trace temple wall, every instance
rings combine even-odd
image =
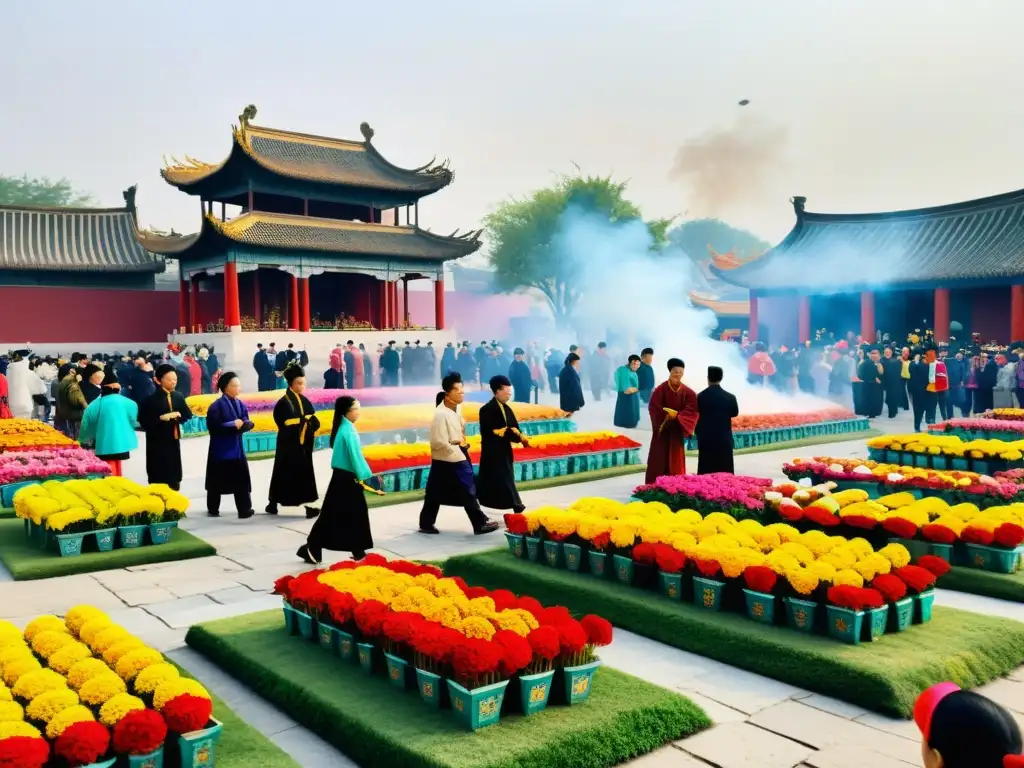
[[[771,296],[757,298],[759,327],[767,331],[767,338],[758,339],[776,347],[783,345],[791,346],[797,343],[798,327],[798,300],[796,296]]]
[[[1010,312],[1010,291],[1008,287],[999,288],[981,288],[971,290],[971,302],[970,333],[980,333],[983,343],[994,339],[1006,343],[1014,340],[1009,338],[1011,317]]]

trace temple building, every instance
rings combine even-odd
[[[962,341],[977,333],[983,342],[1024,340],[1024,190],[969,201],[923,209],[878,213],[828,214],[806,211],[806,197],[792,198],[797,223],[783,241],[761,256],[741,263],[716,258],[710,270],[728,283],[750,291],[750,336],[777,345],[811,340],[815,329],[823,328],[840,336],[851,330],[870,342],[887,333],[895,340],[916,329],[933,328],[937,341],[950,341],[951,331]]]
[[[694,278],[695,287],[689,293],[689,301],[696,307],[712,310],[716,317],[717,323],[714,333],[715,338],[726,339],[738,338],[748,329],[750,306],[748,291],[727,283],[711,270],[712,263],[717,263],[723,267],[730,265],[738,266],[743,261],[733,253],[718,254],[708,245],[710,256],[697,263]]]

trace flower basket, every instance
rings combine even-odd
[[[282,605],[285,623],[285,628],[289,635],[293,635],[298,634],[298,625],[295,610],[286,602]]]
[[[748,617],[757,622],[772,625],[774,622],[774,612],[775,596],[770,594],[755,591],[748,589],[743,589]]]
[[[384,654],[387,667],[388,678],[393,686],[402,690],[410,690],[418,685],[413,667],[405,660],[397,656],[387,653]]]
[[[554,670],[531,675],[518,676],[519,707],[523,715],[535,714],[545,709],[550,697],[552,682],[555,673]]]
[[[543,544],[545,561],[551,568],[561,568],[563,559],[562,542],[548,540],[544,540]]]
[[[944,560],[948,563],[952,564],[953,560],[953,545],[936,543],[929,543],[928,553]]]
[[[315,621],[312,616],[295,608],[295,616],[299,633],[303,638],[316,642],[318,640],[315,625]]]
[[[567,570],[574,572],[579,572],[583,562],[583,551],[581,545],[569,544],[562,544],[564,563]]]
[[[570,667],[565,667],[560,670],[562,675],[563,685],[560,692],[564,695],[564,704],[575,705],[585,702],[588,698],[592,687],[592,680],[596,671],[601,664],[600,660],[596,660],[588,664]]]
[[[790,628],[806,633],[813,633],[818,603],[811,601],[788,597],[783,599],[786,607],[787,621]]]
[[[911,624],[915,613],[914,608],[915,601],[913,597],[907,597],[893,603],[888,614],[888,631],[893,632],[901,632],[906,630]]]
[[[416,668],[415,671],[418,691],[422,701],[439,710],[447,703],[447,688],[444,680],[441,676],[431,672]]]
[[[148,526],[143,525],[118,526],[118,532],[120,544],[122,548],[136,548],[142,546],[144,542],[144,536]]]
[[[513,534],[509,532],[505,532],[505,536],[511,553],[518,558],[523,558],[525,552],[524,535]]]
[[[631,586],[633,581],[634,567],[634,562],[631,558],[619,555],[613,555],[612,558],[616,579],[625,586]]]
[[[212,768],[215,764],[215,750],[224,726],[212,717],[205,728],[185,734],[181,734],[178,738],[182,768]]]
[[[859,644],[862,633],[862,626],[865,612],[847,609],[832,605],[826,606],[827,614],[828,633],[830,637],[851,644]]]
[[[30,538],[35,544],[41,548],[46,547],[47,535],[47,531],[44,525],[38,525],[33,522],[29,521],[29,526]]]
[[[682,599],[682,574],[678,573],[667,573],[663,571],[659,571],[658,575],[659,583],[659,590],[662,595],[672,600],[678,601]]]
[[[721,610],[722,604],[722,600],[725,584],[719,581],[702,577],[693,577],[693,603],[698,607],[709,609],[717,612]]]
[[[930,622],[932,617],[932,609],[935,597],[934,590],[927,590],[913,597],[915,605],[913,623],[918,624],[922,624]]]
[[[98,552],[111,552],[114,548],[117,528],[106,528],[93,531]]]
[[[127,764],[128,768],[163,768],[163,753],[164,747],[162,746],[156,750],[148,754],[142,755],[127,755]]]
[[[324,650],[336,655],[338,654],[338,630],[334,627],[325,623],[318,623],[318,644]]]
[[[508,681],[503,681],[471,690],[465,688],[451,680],[446,680],[447,688],[456,720],[465,727],[474,731],[498,723]]]
[[[150,540],[153,545],[157,545],[164,544],[170,541],[174,530],[177,526],[177,521],[169,522],[153,523],[149,525],[149,534]]]
[[[336,630],[338,639],[338,653],[341,659],[348,662],[353,663],[357,661],[356,644],[355,639],[352,634],[341,630]]]
[[[359,666],[366,675],[372,675],[374,670],[374,652],[375,646],[370,643],[357,643],[357,653]]]
[[[590,572],[594,575],[602,578],[606,576],[607,553],[599,550],[590,549],[587,553],[588,563]]]
[[[524,539],[526,546],[528,559],[535,562],[539,560],[541,548],[541,540],[538,538],[525,536]]]
[[[1006,574],[1012,574],[1019,568],[1020,556],[1020,549],[1008,549],[969,543],[965,543],[968,564],[972,567],[988,571]]]
[[[61,557],[71,557],[80,555],[82,552],[82,544],[86,533],[73,533],[71,534],[56,534],[55,537]]]
[[[866,611],[863,625],[864,635],[863,639],[869,642],[874,642],[881,638],[885,633],[887,625],[889,610],[889,606],[885,605],[879,608]]]

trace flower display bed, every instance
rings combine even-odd
[[[885,435],[867,440],[869,457],[874,460],[940,470],[956,470],[971,471],[986,475],[1002,470],[1024,468],[1024,441],[1012,442],[1001,440],[961,440],[959,436],[915,433],[911,435]]]
[[[596,609],[618,627],[660,642],[875,711],[908,718],[918,694],[932,684],[952,679],[963,688],[976,687],[1008,673],[1024,661],[1024,623],[945,608],[935,608],[930,623],[900,634],[888,635],[881,642],[855,646],[842,645],[830,639],[755,622],[738,613],[716,612],[609,581],[516,559],[504,549],[450,558],[444,565],[445,572],[475,583],[526,592],[543,601],[565,605],[577,613]]]
[[[97,458],[93,452],[79,448],[54,448],[40,451],[17,451],[0,454],[0,507],[13,507],[13,495],[19,489],[28,485],[53,479],[97,478],[110,474],[110,466]]]
[[[417,387],[374,387],[349,390],[327,389],[307,389],[304,394],[317,410],[333,409],[334,402],[339,396],[347,395],[357,398],[364,407],[402,406],[403,404],[432,403],[437,391],[436,387],[421,386]],[[250,413],[262,411],[272,411],[280,397],[284,394],[283,390],[273,390],[265,392],[244,393],[240,396]],[[195,395],[187,398],[187,404],[194,415],[205,416],[209,407],[219,395]],[[487,393],[488,400],[491,394]]]
[[[108,552],[87,552],[75,557],[61,557],[41,549],[25,537],[23,520],[0,520],[0,560],[16,580],[31,580],[172,561],[216,555],[214,547],[180,528],[175,528],[169,541],[161,546],[146,546],[129,549],[118,549]]]
[[[469,732],[459,726],[448,713],[429,708],[413,693],[398,690],[380,678],[364,675],[358,666],[345,663],[281,629],[281,611],[271,611],[192,626],[185,642],[361,765],[399,765],[411,768],[497,768],[514,764],[520,768],[569,768],[614,765],[710,726],[710,720],[695,704],[677,694],[606,667],[594,679],[589,701],[583,707],[557,707],[546,710],[542,716],[503,715],[500,726]]]
[[[764,508],[764,494],[771,486],[771,480],[727,473],[713,473],[702,475],[670,475],[657,478],[655,483],[638,486],[633,493],[634,498],[646,502],[660,502],[673,510],[692,509],[702,513],[719,511],[728,513],[738,519],[760,516]]]
[[[0,453],[23,451],[36,451],[54,448],[73,448],[78,446],[75,442],[47,424],[36,420],[14,418],[12,419],[0,419]]]
[[[951,419],[937,424],[929,425],[928,429],[933,433],[959,437],[962,441],[985,440],[1000,440],[1010,442],[1024,439],[1024,421],[994,418],[966,418],[962,419]]]
[[[841,440],[843,436],[868,430],[870,426],[868,418],[856,417],[844,409],[826,409],[825,411],[802,414],[768,414],[761,416],[740,416],[733,420],[733,449],[746,449],[773,444],[826,436],[835,436]],[[696,438],[690,437],[685,444],[688,449],[697,449]],[[770,426],[759,427],[753,426],[759,422],[766,423]]]

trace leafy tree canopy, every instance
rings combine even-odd
[[[564,213],[571,208],[615,226],[625,226],[642,222],[649,232],[653,249],[666,244],[671,219],[643,220],[640,209],[625,197],[627,182],[614,181],[610,176],[586,176],[578,175],[561,177],[555,185],[535,191],[527,197],[506,201],[484,219],[490,247],[488,259],[495,272],[495,283],[499,290],[510,291],[525,288],[536,288],[547,298],[556,321],[562,326],[570,318],[581,297],[582,260],[569,257],[557,248],[557,240]]]
[[[61,207],[76,206],[88,206],[94,202],[90,195],[77,191],[67,179],[51,180],[47,178],[31,178],[26,175],[19,177],[0,174],[0,205],[31,205]]]
[[[669,231],[667,236],[669,243],[683,251],[689,258],[697,262],[703,261],[710,256],[709,247],[719,254],[731,253],[740,258],[749,258],[760,254],[771,246],[752,232],[734,227],[714,217],[687,221]]]

